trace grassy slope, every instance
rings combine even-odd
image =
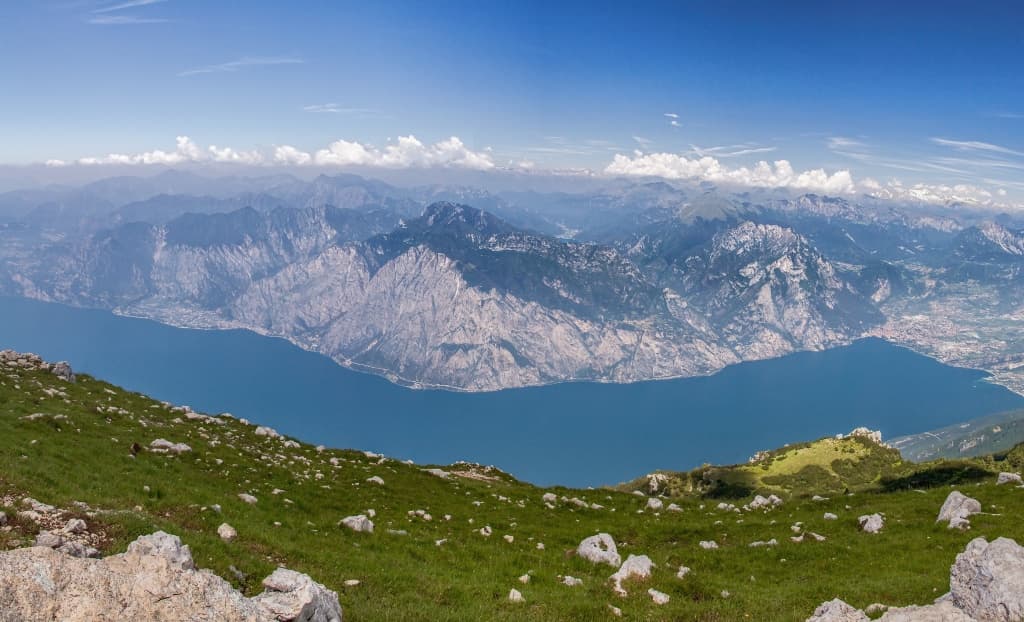
[[[45,372],[0,372],[0,494],[29,495],[67,509],[75,499],[106,510],[90,520],[90,527],[109,535],[105,553],[120,552],[134,537],[160,528],[179,535],[193,548],[195,560],[250,593],[261,591],[258,584],[278,563],[305,572],[339,592],[347,620],[606,620],[610,603],[622,608],[626,620],[803,620],[820,602],[839,596],[856,605],[925,603],[948,590],[948,565],[973,536],[1008,536],[1024,542],[1024,491],[993,485],[993,478],[961,487],[993,513],[975,517],[969,533],[952,532],[933,523],[949,486],[886,493],[862,492],[817,503],[795,494],[774,512],[734,514],[712,510],[717,501],[691,496],[677,498],[683,513],[638,513],[645,500],[622,491],[554,491],[600,503],[607,509],[544,508],[541,489],[503,477],[491,482],[461,478],[441,479],[411,465],[374,459],[353,451],[286,449],[281,440],[255,436],[253,427],[231,419],[224,426],[187,420],[156,402],[84,376],[70,385]],[[582,538],[598,531],[611,532],[623,553],[649,554],[657,566],[652,580],[629,586],[629,598],[613,597],[606,580],[614,569],[590,564],[568,554]],[[787,447],[766,473],[742,466],[763,480],[824,459],[863,451],[858,447],[807,447]],[[194,452],[175,457],[143,452],[133,459],[128,450],[133,441],[145,446],[157,437],[190,444]],[[375,534],[356,534],[336,526],[341,518],[370,508],[377,510]],[[885,511],[887,527],[876,537],[857,532],[857,515]],[[798,520],[829,539],[824,543],[790,543],[790,525]],[[0,546],[23,545],[33,527],[20,522],[14,532],[0,534]],[[224,520],[239,530],[239,540],[229,544],[218,539],[215,528]],[[654,607],[645,591],[651,586],[673,597],[667,606]],[[583,587],[567,588],[556,580],[565,573],[584,579]],[[65,414],[67,421],[20,419],[31,413]],[[435,517],[431,523],[407,517],[408,510],[425,509]],[[748,548],[750,541],[778,538],[777,548]],[[527,603],[507,603],[508,590],[521,589]],[[236,497],[241,491],[255,494],[260,502],[247,506]],[[696,543],[713,538],[723,548],[704,552]],[[674,577],[680,563],[694,570],[685,580]],[[228,569],[233,565],[249,577],[240,583]],[[64,390],[68,398],[44,394],[46,387]],[[486,524],[495,531],[489,539],[475,531]],[[534,577],[524,587],[515,578],[529,571]],[[373,474],[384,478],[384,487],[365,482]],[[97,406],[122,408],[127,412],[97,412]],[[823,521],[826,510],[840,515],[839,521]],[[343,587],[345,579],[360,579],[358,587]],[[388,528],[407,530],[406,536],[387,534]],[[222,504],[222,515],[202,507]]]

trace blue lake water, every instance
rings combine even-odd
[[[879,340],[864,340],[847,347],[733,366],[711,377],[645,382],[626,385],[576,383],[475,394],[410,390],[378,377],[351,371],[281,340],[243,331],[203,331],[173,328],[150,321],[20,299],[0,298],[0,347],[35,352],[50,360],[69,360],[75,369],[131,389],[206,412],[230,412],[315,444],[372,450],[419,463],[448,463],[462,459],[496,465],[525,480],[540,484],[597,485],[624,481],[656,469],[689,469],[706,462],[741,462],[757,450],[848,431],[860,425],[882,430],[885,438],[918,432],[1024,405],[1023,397],[984,381],[984,372],[950,367]]]

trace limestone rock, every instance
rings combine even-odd
[[[196,570],[189,549],[177,537],[161,532],[139,538],[129,546],[127,552],[100,560],[72,557],[51,549],[38,547],[0,552],[0,620],[60,620],[68,622],[153,620],[167,622],[341,622],[342,614],[335,594],[303,575],[278,569],[265,583],[267,591],[252,599],[245,597],[224,580],[208,571]]]
[[[217,532],[220,538],[225,541],[228,542],[235,540],[238,535],[237,530],[227,523],[223,523],[218,527]]]
[[[350,516],[341,520],[339,524],[349,528],[354,531],[359,532],[373,533],[374,528],[374,524],[367,516],[360,514],[361,515]]]
[[[745,507],[749,510],[768,509],[779,506],[783,503],[782,499],[773,494],[768,497],[765,497],[761,495],[756,495],[752,501]]]
[[[84,520],[77,518],[73,518],[68,520],[63,530],[66,533],[75,535],[85,533],[87,530],[87,525]]]
[[[652,597],[653,602],[657,605],[662,605],[667,604],[670,600],[669,595],[654,589],[650,588],[647,593]]]
[[[601,533],[586,538],[577,546],[577,555],[584,559],[596,563],[603,563],[616,567],[620,565],[621,559],[614,541],[610,535],[606,533]]]
[[[860,529],[866,533],[873,534],[880,532],[884,525],[884,518],[879,513],[868,515],[863,515],[858,518],[858,522]]]
[[[879,620],[887,622],[977,622],[976,620],[959,609],[951,603],[946,601],[940,601],[934,604],[925,606],[912,606],[889,609]]]
[[[1024,619],[1024,548],[1008,538],[999,538],[990,543],[983,538],[975,538],[957,557],[950,571],[950,592],[930,605],[889,608],[879,620],[886,622],[1019,622]],[[865,622],[870,618],[864,613],[837,599],[820,605],[807,622]],[[877,611],[884,607],[873,605],[867,609]]]
[[[50,370],[52,374],[65,381],[70,382],[75,382],[76,377],[69,363],[65,361],[61,361],[52,365]]]
[[[1006,622],[1024,620],[1024,548],[1009,538],[998,538],[990,543],[983,538],[976,538],[969,543],[963,552],[958,555],[951,569],[950,580],[950,601],[972,617],[984,622],[993,621]]]
[[[192,451],[191,447],[183,443],[173,443],[165,439],[159,438],[150,443],[150,451],[157,453],[180,454]]]
[[[661,499],[654,497],[649,497],[646,504],[646,509],[653,511],[659,511],[663,509],[664,505]]]
[[[1020,475],[1016,473],[1001,472],[998,476],[997,481],[997,485],[1000,485],[1010,483],[1019,485],[1024,483],[1024,481]]]
[[[948,522],[951,528],[958,528],[962,529],[969,525],[967,521],[968,517],[974,514],[981,512],[982,508],[981,503],[975,499],[966,496],[955,490],[950,493],[940,509],[936,522]]]
[[[253,598],[253,601],[274,615],[274,620],[302,622],[341,622],[342,614],[337,594],[311,579],[308,575],[284,568],[278,568],[262,582],[265,592]]]
[[[645,555],[633,555],[631,554],[622,564],[617,572],[613,574],[610,578],[614,585],[614,589],[616,593],[622,596],[626,596],[627,592],[622,588],[622,582],[629,579],[646,579],[650,577],[654,565],[651,559]]]
[[[60,547],[64,542],[63,537],[59,534],[44,530],[38,533],[35,539],[35,546],[39,547],[56,548]]]
[[[869,622],[868,616],[861,611],[841,600],[837,598],[833,600],[825,602],[817,608],[812,616],[808,618],[806,622]]]

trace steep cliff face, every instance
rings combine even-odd
[[[688,258],[681,276],[683,294],[691,296],[696,304],[707,311],[721,328],[724,337],[745,358],[760,358],[798,349],[819,349],[848,340],[881,319],[881,315],[828,260],[804,238],[789,229],[774,225],[756,224],[748,221],[715,236],[704,252]]]
[[[728,221],[709,228],[695,219],[696,234],[646,234],[628,249],[568,241],[520,229],[484,211],[450,203],[436,203],[417,218],[401,220],[393,210],[361,211],[331,208],[239,210],[225,214],[187,214],[162,225],[126,224],[90,237],[84,243],[52,249],[45,262],[25,265],[23,282],[7,286],[21,293],[75,304],[104,307],[180,325],[204,327],[241,327],[284,337],[343,363],[415,385],[484,390],[580,379],[620,382],[711,373],[737,361],[775,356],[801,349],[817,349],[850,340],[880,318],[868,299],[802,236],[780,226]]]

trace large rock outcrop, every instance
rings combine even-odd
[[[888,610],[879,620],[886,622],[1021,622],[1024,618],[1024,548],[1009,538],[998,538],[990,543],[980,537],[971,541],[962,553],[958,554],[950,572],[950,592],[929,605],[894,608]],[[807,622],[862,622],[869,619],[867,614],[838,599],[820,605]]]
[[[342,615],[336,594],[303,574],[280,568],[264,581],[265,592],[253,598],[246,598],[223,579],[208,571],[196,569],[188,546],[182,544],[178,537],[161,532],[139,538],[129,546],[127,552],[100,560],[71,557],[49,548],[33,547],[0,553],[0,622],[20,622],[26,620],[59,620],[63,622],[114,621],[199,622],[341,622]]]
[[[989,620],[1003,622],[1024,620],[1024,549],[1013,540],[1006,538],[998,538],[990,543],[980,537],[971,541],[962,553],[958,555],[951,569],[949,600],[976,620],[984,622]]]

